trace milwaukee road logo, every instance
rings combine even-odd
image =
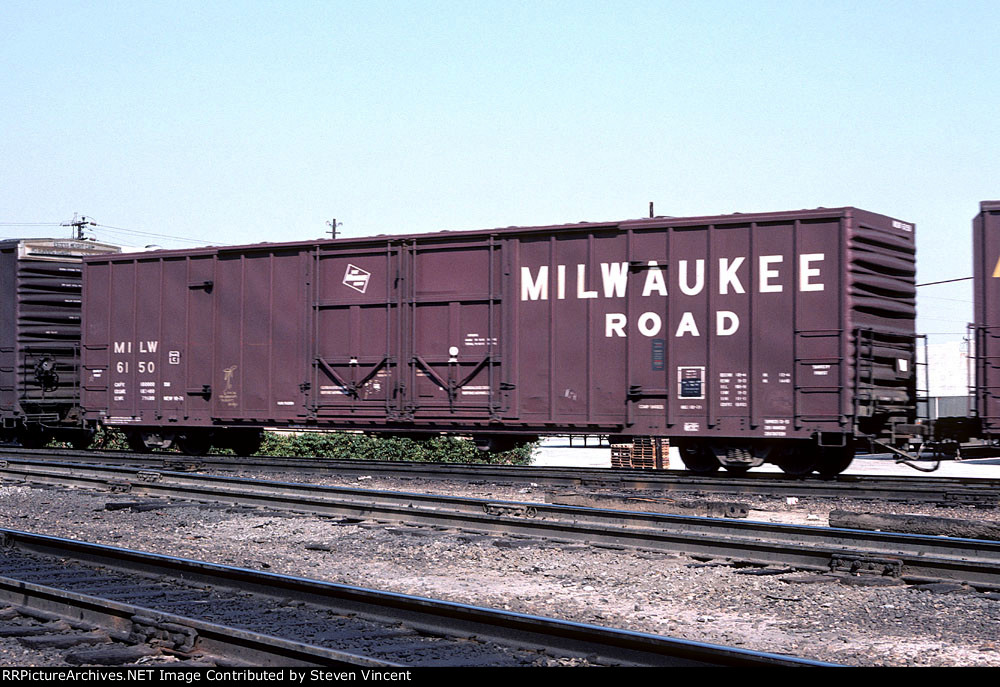
[[[353,265],[349,264],[345,273],[343,284],[361,293],[365,293],[369,283],[371,273]]]
[[[565,265],[522,266],[520,273],[520,301],[538,301],[574,299],[615,299],[624,303],[627,290],[641,287],[639,307],[649,307],[631,322],[626,312],[606,312],[604,325],[605,337],[628,337],[630,328],[647,337],[662,336],[666,327],[663,306],[654,301],[672,294],[684,297],[698,296],[704,292],[716,293],[720,296],[734,295],[780,293],[789,289],[804,292],[821,292],[825,290],[826,257],[824,253],[804,253],[797,256],[763,255],[750,259],[746,256],[725,257],[715,260],[701,259],[677,261],[675,270],[668,274],[665,261],[651,261],[630,280],[629,262],[599,263],[599,273],[586,264]],[[732,336],[739,330],[741,324],[738,312],[717,309],[708,321],[699,321],[695,311],[681,311],[676,329],[666,333],[678,338],[686,336],[700,337],[706,330],[717,336]]]

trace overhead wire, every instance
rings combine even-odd
[[[206,246],[215,245],[211,242],[180,236],[157,233],[119,227],[92,222],[88,222],[88,228],[92,227],[103,229],[106,233],[122,235],[155,238]],[[62,222],[0,222],[0,227],[63,227],[72,225]]]
[[[916,287],[919,287],[935,285],[949,283],[963,281],[971,280],[974,278],[970,276],[971,277],[967,277],[952,279],[944,280],[920,284],[916,284]]]
[[[206,241],[184,237],[147,232],[129,229],[96,223],[94,226],[111,231],[122,232],[126,234],[179,241],[208,246],[214,244]]]
[[[973,303],[974,301],[967,299],[959,299],[943,297],[927,296],[925,295],[920,298],[931,300],[935,300],[952,302],[965,303]]]

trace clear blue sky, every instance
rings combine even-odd
[[[14,226],[10,223],[60,223],[80,212],[107,226],[217,244],[320,238],[334,216],[347,236],[644,217],[652,200],[659,214],[689,215],[855,205],[917,224],[920,282],[971,275],[970,223],[980,200],[1000,198],[1000,51],[997,45],[1000,2],[627,1],[302,2],[2,1],[0,15],[0,236],[53,234],[63,229]],[[922,289],[920,329],[960,334],[971,315],[971,289],[967,283]],[[97,237],[138,245],[193,246],[187,241],[98,230]]]

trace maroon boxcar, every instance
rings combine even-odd
[[[838,472],[850,461],[856,435],[889,436],[897,424],[912,423],[915,407],[915,266],[913,225],[856,208],[687,218],[668,218],[242,246],[87,258],[85,275],[84,404],[89,419],[128,428],[136,445],[164,446],[176,441],[193,451],[213,443],[250,451],[263,426],[355,429],[420,436],[440,432],[467,434],[496,449],[538,434],[599,433],[629,437],[668,436],[693,470],[744,469],[768,460],[791,472]]]
[[[80,407],[81,258],[85,255],[119,251],[118,247],[87,241],[68,239],[13,239],[0,241],[0,439],[18,438],[25,446],[41,445],[56,435],[83,445],[90,440],[82,430]]]
[[[1000,201],[983,201],[980,205],[980,211],[973,221],[974,295],[974,311],[975,399],[975,408],[980,424],[980,432],[987,438],[996,439],[1000,433]]]

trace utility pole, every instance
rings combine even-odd
[[[74,228],[74,233],[73,238],[76,240],[84,240],[85,238],[83,232],[85,226],[97,226],[97,223],[86,217],[82,217],[78,219],[78,213],[74,213],[73,221],[68,223],[62,223],[61,226],[69,226]]]
[[[336,217],[330,220],[332,221],[327,222],[327,226],[332,227],[328,233],[330,233],[332,239],[336,239],[337,235],[337,227],[343,224],[337,222]]]

